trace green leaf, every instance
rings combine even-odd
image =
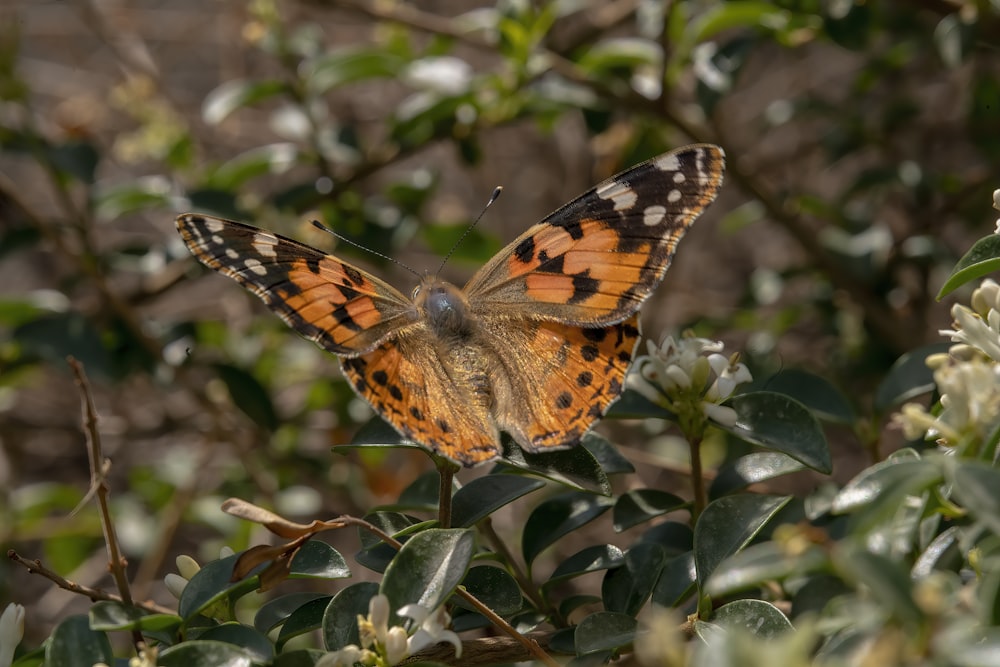
[[[710,497],[715,498],[743,489],[750,485],[802,470],[806,467],[789,456],[780,452],[755,452],[745,456],[726,462],[719,470],[710,487]]]
[[[626,389],[618,400],[613,403],[608,410],[605,418],[639,419],[648,418],[655,418],[673,421],[677,418],[675,414],[652,402],[637,391],[630,389]]]
[[[305,74],[310,89],[314,94],[322,95],[337,87],[360,81],[378,78],[396,78],[401,75],[403,69],[409,62],[397,54],[380,49],[358,48],[351,47],[339,50],[316,59],[309,64]]]
[[[725,629],[738,629],[743,630],[763,639],[773,639],[794,629],[788,618],[776,607],[767,601],[752,599],[742,599],[725,604],[714,611],[712,618],[713,623]]]
[[[583,655],[600,651],[613,651],[630,645],[634,640],[638,624],[634,617],[624,614],[609,612],[597,612],[582,619],[575,629],[574,638],[574,644],[578,654]]]
[[[926,366],[926,359],[929,355],[945,352],[950,348],[951,343],[937,343],[918,348],[899,357],[876,389],[874,407],[879,414],[883,414],[895,406],[934,389],[935,383],[932,370]]]
[[[693,550],[670,559],[663,568],[650,598],[652,602],[665,608],[671,608],[678,607],[690,598],[695,589],[697,581],[697,575]]]
[[[326,613],[333,596],[323,595],[305,603],[295,609],[283,620],[276,644],[276,648],[280,651],[284,644],[293,638],[322,628]]]
[[[254,661],[252,654],[234,645],[222,642],[212,641],[192,640],[172,646],[162,651],[158,656],[157,664],[162,667],[190,667],[194,665],[211,665],[215,667],[251,667]]]
[[[280,422],[269,394],[262,384],[258,382],[254,375],[238,367],[228,364],[219,364],[212,365],[216,372],[227,388],[235,405],[255,423],[265,430],[273,432],[279,427]]]
[[[1000,470],[983,463],[970,461],[964,461],[955,466],[952,476],[952,494],[969,511],[970,517],[983,523],[996,535],[1000,535]]]
[[[961,286],[976,279],[981,278],[1000,269],[1000,236],[993,233],[976,242],[957,263],[937,294],[937,299],[940,300]]]
[[[199,641],[217,641],[239,647],[248,653],[255,662],[264,663],[268,662],[274,657],[274,647],[268,637],[254,629],[235,622],[229,622],[206,630],[198,637]]]
[[[558,565],[543,585],[543,589],[549,588],[565,580],[591,572],[616,568],[624,564],[624,554],[621,549],[614,545],[606,544],[587,547],[566,559]]]
[[[331,596],[310,592],[298,592],[281,596],[264,603],[254,616],[254,628],[263,633],[267,633],[283,623],[289,615],[307,603],[317,600],[324,600],[329,602]]]
[[[243,107],[252,105],[288,91],[288,86],[284,82],[276,80],[253,81],[238,79],[234,79],[225,82],[217,87],[206,96],[202,106],[202,119],[208,125],[216,125],[220,123],[233,112]]]
[[[761,382],[758,386],[769,391],[787,395],[801,403],[821,419],[842,424],[852,424],[857,417],[853,408],[843,394],[826,379],[817,375],[798,369],[784,370]]]
[[[377,572],[383,572],[397,553],[396,549],[385,543],[375,535],[367,530],[359,528],[358,535],[363,549],[354,556],[357,562],[364,566]],[[391,536],[400,539],[400,533],[411,529],[418,524],[417,520],[400,513],[379,511],[366,515],[364,519]]]
[[[178,614],[187,621],[212,604],[227,597],[235,599],[252,591],[257,587],[258,579],[255,575],[238,582],[231,582],[234,566],[238,556],[234,555],[208,563],[195,574],[184,588],[178,603]]]
[[[487,565],[471,567],[462,582],[462,586],[470,593],[500,616],[509,616],[521,610],[523,599],[517,583],[510,574],[498,567]],[[451,599],[457,606],[475,611],[462,597],[455,596]]]
[[[53,631],[48,644],[45,649],[45,664],[63,667],[92,667],[96,662],[112,663],[114,659],[110,642],[104,633],[90,628],[88,616],[82,615],[73,615],[62,620]]]
[[[336,594],[330,602],[324,614],[322,623],[324,646],[329,651],[336,651],[350,644],[360,645],[357,621],[357,615],[367,616],[369,612],[369,602],[379,591],[378,583],[371,582],[363,582],[348,586]]]
[[[578,446],[570,449],[543,453],[532,453],[522,450],[505,433],[502,440],[504,450],[502,463],[497,465],[508,465],[520,470],[533,473],[574,488],[592,491],[610,496],[611,490],[610,482],[599,461],[587,448]]]
[[[859,513],[852,524],[857,531],[864,532],[878,524],[889,520],[896,515],[907,496],[923,494],[929,487],[942,483],[943,474],[938,465],[932,461],[894,458],[877,463],[861,472],[853,479],[835,496],[831,509],[833,513]]]
[[[454,494],[452,502],[452,524],[456,527],[470,527],[500,508],[529,493],[545,486],[543,481],[518,475],[504,474],[491,474],[472,480]]]
[[[379,591],[388,597],[393,614],[405,604],[418,604],[430,611],[435,609],[450,596],[465,576],[475,550],[475,540],[473,531],[466,529],[428,529],[412,537],[402,548],[386,569]]]
[[[703,587],[711,575],[722,561],[743,549],[775,515],[791,500],[792,496],[772,496],[741,494],[721,498],[710,503],[699,517],[694,530],[694,548],[699,588]]]
[[[809,467],[825,474],[830,473],[832,469],[829,448],[818,420],[800,403],[782,394],[760,391],[734,396],[727,404],[737,412],[737,423],[733,426],[724,429],[739,439],[776,451],[785,453]]]
[[[626,493],[620,496],[615,504],[613,515],[614,528],[617,532],[621,532],[658,516],[688,507],[689,502],[673,494],[655,489],[637,489]]]
[[[89,613],[90,625],[93,630],[105,631],[122,630],[137,630],[155,632],[169,630],[181,624],[182,620],[179,616],[168,614],[151,614],[139,608],[127,606],[119,602],[109,601],[98,601],[91,606]]]
[[[582,437],[580,446],[587,450],[595,459],[605,475],[634,473],[635,469],[631,462],[620,453],[618,449],[605,438],[594,431],[589,431]]]
[[[101,156],[94,145],[88,142],[76,140],[48,147],[47,156],[55,168],[61,173],[72,177],[86,185],[94,184],[96,171]]]
[[[56,366],[65,368],[66,357],[71,355],[83,364],[92,379],[106,379],[113,376],[110,360],[102,342],[101,334],[87,318],[76,312],[46,314],[18,326],[13,332],[13,340],[19,344],[26,355],[34,355]]]
[[[313,540],[303,545],[295,555],[290,565],[290,578],[337,579],[350,577],[351,573],[342,555],[330,545],[324,542]]]
[[[608,570],[602,583],[602,596],[606,610],[635,616],[649,598],[668,559],[666,551],[659,544],[648,542],[639,542],[625,553],[625,567]]]
[[[527,519],[522,535],[522,551],[525,562],[530,565],[539,553],[565,535],[597,518],[612,506],[613,500],[602,496],[598,496],[585,492],[570,492],[555,496],[539,504]]]
[[[236,191],[250,180],[258,177],[281,174],[296,166],[300,158],[298,147],[291,143],[277,143],[252,148],[231,158],[206,176],[203,186],[228,191]]]
[[[912,629],[917,628],[923,619],[923,615],[912,596],[912,581],[902,563],[895,562],[883,555],[871,553],[861,546],[847,542],[841,542],[834,548],[833,561],[840,576],[849,581],[862,584],[869,589],[873,598],[897,619]]]
[[[757,587],[769,581],[782,581],[788,577],[804,575],[825,567],[829,561],[825,551],[817,546],[811,546],[800,552],[792,552],[785,546],[770,541],[749,546],[741,552],[732,555],[719,564],[705,584],[705,593],[716,598],[730,595]]]

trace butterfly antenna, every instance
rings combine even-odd
[[[443,268],[454,253],[485,214],[487,210],[499,197],[503,190],[503,186],[497,186],[494,190],[490,198],[474,221],[467,227],[461,236],[443,259],[435,275],[438,275]]]
[[[339,240],[361,250],[391,262],[414,274],[418,279],[422,279],[421,274],[404,263],[392,257],[379,252],[358,243],[340,234],[317,220],[312,220],[312,225],[317,228],[330,234]]]

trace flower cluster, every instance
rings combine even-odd
[[[21,604],[9,603],[0,616],[0,667],[9,667],[13,660],[15,650],[23,636],[25,609]]]
[[[724,347],[722,342],[688,336],[677,339],[666,335],[658,345],[647,340],[648,355],[638,356],[626,384],[651,401],[668,409],[684,421],[709,419],[723,425],[733,425],[738,415],[732,409],[721,404],[730,397],[740,384],[752,381],[752,377],[746,366],[739,362],[738,352],[729,357],[722,354]]]
[[[919,404],[907,403],[893,419],[909,439],[933,438],[942,446],[963,448],[980,446],[990,440],[1000,425],[1000,284],[987,278],[973,293],[970,308],[957,303],[952,309],[953,329],[939,331],[954,342],[948,352],[929,356],[925,362],[934,372],[934,378],[941,397],[939,410],[929,412]]]
[[[418,604],[407,604],[397,611],[398,615],[412,619],[411,627],[417,629],[411,636],[403,626],[389,626],[390,604],[386,595],[378,594],[370,600],[368,617],[358,616],[360,646],[350,645],[325,655],[317,661],[316,667],[354,667],[357,663],[369,667],[389,667],[397,664],[424,648],[446,640],[455,646],[456,658],[461,656],[462,645],[458,636],[447,628],[450,618],[441,606],[433,613]]]

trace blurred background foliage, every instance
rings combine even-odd
[[[107,564],[96,514],[89,506],[68,518],[89,484],[79,401],[64,357],[82,360],[95,387],[117,518],[139,598],[163,596],[160,578],[178,551],[214,559],[223,543],[240,550],[255,540],[252,529],[218,513],[220,499],[236,495],[296,517],[356,513],[393,498],[426,467],[425,458],[401,452],[330,454],[371,416],[339,375],[334,358],[294,335],[245,290],[195,264],[173,228],[174,215],[194,209],[243,220],[333,251],[336,241],[308,224],[315,218],[369,249],[432,272],[500,183],[506,190],[443,270],[460,285],[491,254],[535,221],[602,178],[645,158],[694,140],[719,143],[729,156],[724,192],[685,241],[663,287],[644,307],[644,329],[651,338],[686,326],[740,350],[758,378],[784,368],[812,370],[851,397],[847,417],[830,438],[840,483],[896,446],[881,433],[890,406],[878,402],[875,388],[901,354],[940,340],[937,331],[948,326],[947,306],[933,298],[955,260],[991,228],[989,204],[1000,160],[1000,16],[988,0],[719,2],[642,0],[469,3],[440,0],[407,3],[330,0],[222,2],[124,0],[57,2],[13,1],[0,8],[0,506],[0,541],[82,583],[100,582]],[[86,608],[86,602],[0,564],[0,599],[32,600],[30,633],[47,634],[39,621]],[[635,429],[614,431],[648,486],[670,486],[669,441]],[[335,249],[407,290],[413,277],[375,255],[343,244]]]

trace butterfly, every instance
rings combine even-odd
[[[662,280],[682,236],[716,196],[722,184],[725,157],[721,147],[697,143],[668,152],[614,176],[567,203],[507,245],[460,288],[433,275],[424,276],[408,297],[381,279],[341,259],[288,238],[241,223],[194,213],[180,215],[175,222],[186,245],[201,263],[240,282],[301,335],[339,356],[343,373],[355,391],[404,437],[469,467],[501,456],[501,430],[531,453],[575,446],[620,395],[640,336],[638,310]]]

